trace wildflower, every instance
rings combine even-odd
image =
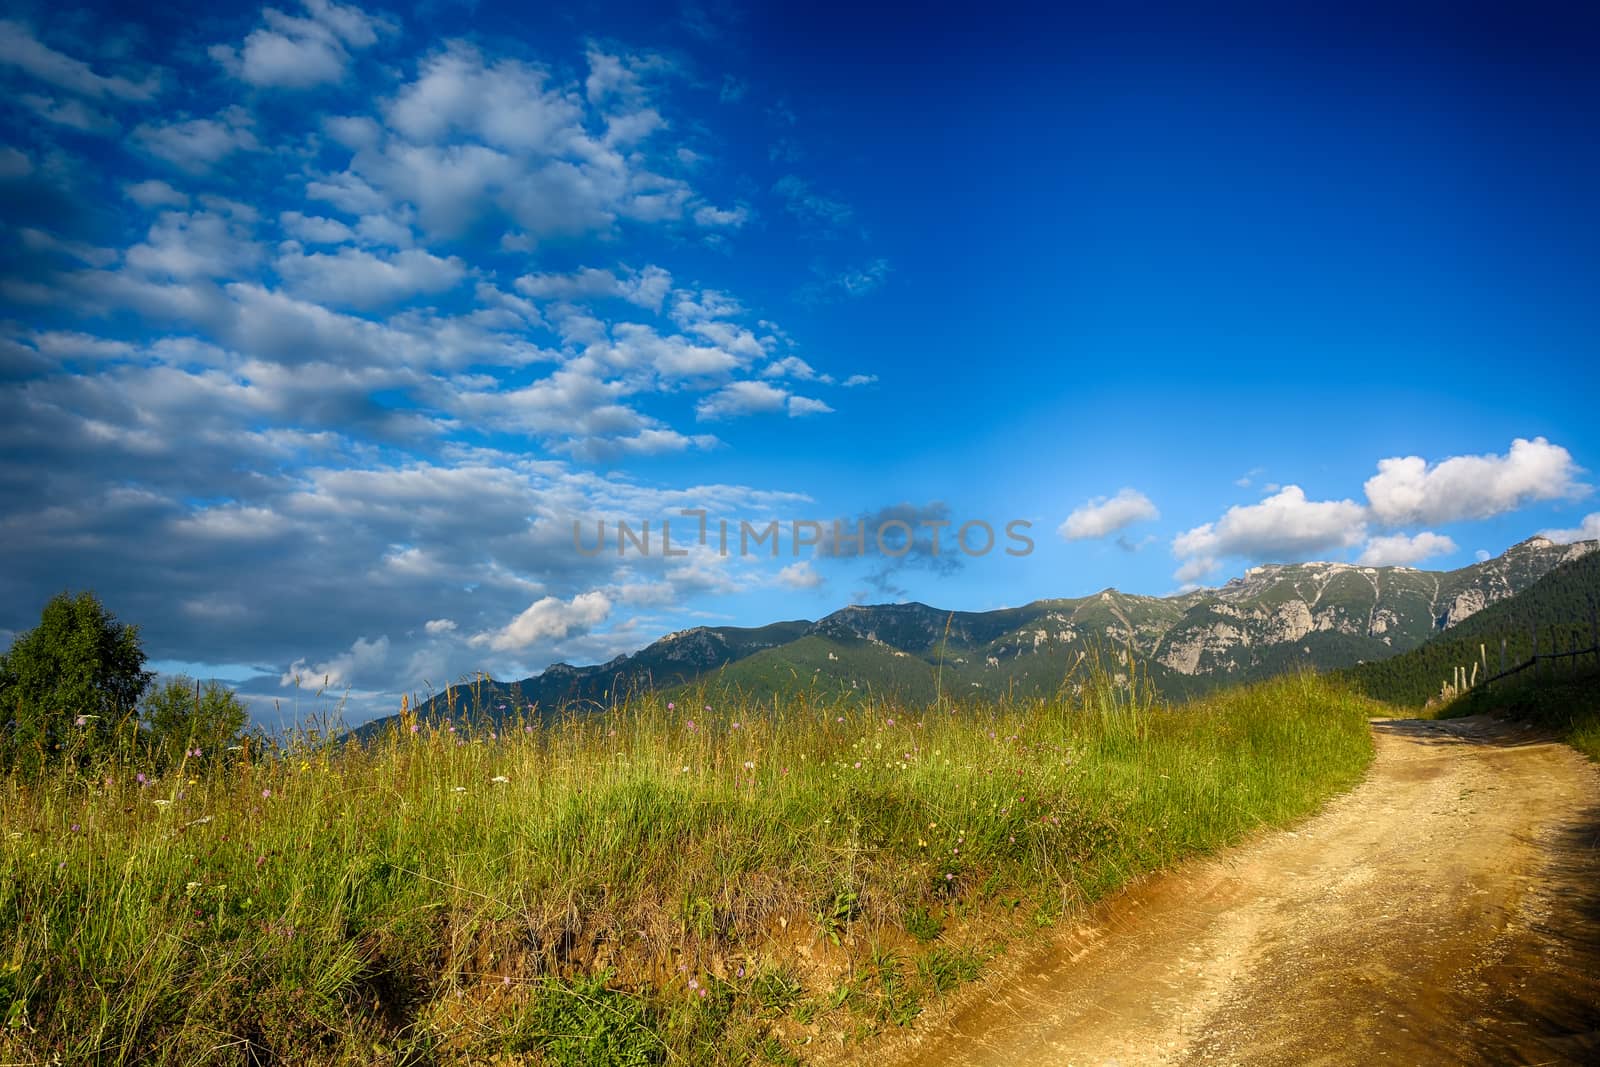
[[[699,988],[699,984],[696,978],[690,978],[688,981],[688,988],[691,990],[695,990]]]
[[[947,873],[945,877],[947,881],[951,881],[954,877],[954,873]]]
[[[674,711],[676,706],[674,702],[668,702],[667,707],[667,711]]]
[[[693,720],[686,720],[686,728],[692,731],[695,729],[695,724]]]
[[[270,799],[272,795],[272,790],[269,788],[264,788],[261,792],[262,799]]]
[[[687,773],[691,770],[689,766],[686,765],[681,768],[681,773]]]
[[[140,786],[144,786],[148,784],[148,779],[144,773],[141,772],[136,774],[136,781]]]
[[[861,767],[861,763],[859,760],[854,763],[854,769],[858,769]]]
[[[74,725],[78,727],[86,726],[87,722],[87,717],[83,715],[77,715]]]
[[[202,887],[202,883],[197,881],[190,881],[185,884],[186,892],[191,894],[193,893]]]
[[[455,786],[452,791],[456,793],[464,793],[468,790],[463,786]]]
[[[737,973],[737,977],[742,978],[745,976],[745,968],[741,965],[738,969]]]
[[[731,724],[731,730],[738,730],[740,727],[740,723],[736,721]]]
[[[158,798],[153,800],[154,804],[159,807],[164,807],[169,805],[173,802],[170,799]]]
[[[753,770],[755,766],[754,761],[745,761],[744,765],[745,769],[749,770]]]
[[[895,721],[891,718],[887,720],[887,725],[891,727],[895,725]]]
[[[70,832],[74,834],[80,832],[80,824],[76,823],[72,823],[70,827]]]
[[[509,778],[504,775],[497,775],[490,780],[495,783],[500,783],[504,784],[509,782]]]
[[[410,732],[414,734],[418,733],[420,728],[418,724],[412,724],[410,727]]]
[[[699,998],[704,999],[707,995],[707,990],[704,988],[700,988],[698,992]]]
[[[509,975],[505,975],[507,976],[503,976],[502,983],[503,986],[511,986],[511,979]]]

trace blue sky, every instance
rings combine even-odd
[[[812,5],[349,5],[294,1],[275,5],[11,6],[0,31],[0,444],[0,643],[31,624],[52,592],[90,587],[141,632],[157,664],[235,681],[264,722],[294,714],[326,677],[357,719],[475,670],[521,678],[558,659],[596,663],[684,626],[819,616],[848,603],[908,599],[973,610],[1115,588],[1154,595],[1222,581],[1255,563],[1316,558],[1454,568],[1543,530],[1563,539],[1600,536],[1596,277],[1600,277],[1599,19],[1581,5],[1376,8],[1296,16],[1263,8],[930,7],[917,16]],[[906,523],[920,538],[902,558],[784,549],[780,559],[575,552],[572,522],[674,520],[675,542],[693,527],[681,508],[734,522]],[[965,557],[948,539],[968,521],[996,528],[996,550]],[[1005,555],[1004,525],[1029,522],[1030,554]]]

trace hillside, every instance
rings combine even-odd
[[[1258,566],[1220,587],[1160,598],[1107,590],[1076,599],[1051,599],[989,612],[950,611],[918,603],[848,606],[817,621],[793,620],[756,628],[698,627],[669,634],[645,649],[593,667],[557,663],[536,677],[508,683],[484,679],[451,687],[419,708],[425,718],[523,713],[551,716],[564,706],[604,706],[640,690],[672,691],[691,684],[758,700],[805,691],[821,697],[881,695],[909,701],[992,697],[1003,694],[1050,695],[1064,685],[1090,649],[1114,649],[1122,668],[1130,653],[1161,694],[1176,699],[1295,668],[1342,669],[1408,652],[1537,582],[1558,565],[1590,556],[1600,543],[1557,544],[1535,536],[1491,559],[1449,572],[1328,562]],[[362,733],[382,731],[387,719],[364,726]]]
[[[1450,679],[1455,667],[1480,662],[1480,678],[1500,670],[1502,639],[1506,664],[1522,662],[1533,654],[1533,631],[1538,628],[1540,651],[1591,645],[1591,613],[1600,602],[1600,553],[1591,553],[1560,565],[1524,591],[1484,608],[1419,647],[1382,661],[1363,664],[1349,671],[1347,676],[1367,695],[1402,705],[1419,706],[1439,694],[1442,683]]]

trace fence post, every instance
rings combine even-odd
[[[1595,598],[1591,594],[1589,601],[1591,620],[1591,647],[1595,649],[1596,661],[1600,664],[1600,617],[1597,617],[1597,610]]]

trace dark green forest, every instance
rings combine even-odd
[[[1420,706],[1439,694],[1442,685],[1451,679],[1454,668],[1479,662],[1478,681],[1500,672],[1504,641],[1504,662],[1509,668],[1532,657],[1536,630],[1539,654],[1594,646],[1593,623],[1596,605],[1600,603],[1600,553],[1592,553],[1556,568],[1520,594],[1487,607],[1418,648],[1384,660],[1362,664],[1341,673],[1367,695],[1401,705]],[[1547,669],[1564,672],[1593,668],[1595,657],[1584,656],[1552,663]]]

